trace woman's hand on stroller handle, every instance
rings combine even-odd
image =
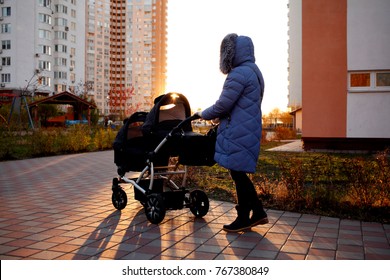
[[[187,118],[182,121],[171,131],[170,135],[172,135],[180,131],[185,124],[187,124],[187,123],[197,119],[199,119],[202,117],[198,114],[196,113],[191,116]]]
[[[201,111],[197,111],[199,112],[196,112],[190,117],[191,121],[198,119],[201,119],[202,118],[201,113]]]

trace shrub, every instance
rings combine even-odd
[[[297,137],[296,131],[290,128],[282,127],[276,127],[275,130],[275,140],[281,140],[296,139]]]
[[[389,212],[390,206],[390,176],[389,151],[373,156],[356,157],[352,155],[308,153],[299,154],[283,153],[270,153],[266,156],[262,155],[259,160],[258,173],[254,177],[255,184],[259,195],[265,201],[265,205],[278,209],[329,215],[341,217],[355,218],[363,220],[387,222],[390,220]]]
[[[98,150],[102,150],[112,148],[112,144],[115,138],[116,134],[116,132],[110,129],[97,128],[93,136],[93,145],[94,149]]]
[[[91,142],[90,130],[89,126],[83,125],[74,125],[70,127],[69,127],[66,134],[63,136],[67,139],[66,143],[67,143],[66,151],[71,152],[81,152],[88,151],[89,146]]]
[[[26,141],[30,142],[32,149],[32,154],[35,156],[45,156],[54,154],[60,150],[56,142],[59,137],[61,133],[59,129],[35,129],[29,137],[26,137]]]
[[[305,202],[305,179],[306,169],[301,159],[292,159],[289,161],[280,161],[280,168],[282,180],[287,192],[287,199],[289,200],[288,204],[296,206],[300,209],[304,206]]]
[[[321,154],[311,157],[308,161],[306,184],[308,185],[308,199],[307,204],[308,206],[322,209],[329,209],[333,205],[337,204],[339,200],[344,194],[344,187],[338,183],[341,177],[343,177],[341,172],[342,166],[336,157],[326,154]]]
[[[390,206],[390,149],[385,150],[387,151],[382,152],[377,155],[376,160],[378,168],[378,173],[376,179],[376,183],[379,187],[379,205],[388,206]]]
[[[5,130],[0,130],[0,159],[12,159],[12,145],[14,141],[11,140],[12,138],[9,131]]]
[[[390,206],[390,173],[388,152],[379,153],[373,160],[365,160],[361,158],[356,158],[345,160],[344,165],[344,170],[347,181],[348,194],[346,199],[356,206],[365,208]]]
[[[66,129],[62,128],[41,128],[30,131],[22,131],[16,132],[5,130],[0,130],[0,160],[5,160],[20,159],[32,157],[44,156],[68,153],[72,153],[110,149],[115,138],[116,134],[116,130],[97,128],[93,128],[83,125],[75,125]]]

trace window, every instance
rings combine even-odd
[[[10,66],[11,64],[11,57],[2,57],[1,60],[1,65],[4,66]]]
[[[75,83],[75,78],[76,80],[75,75],[74,73],[70,73],[70,81],[73,83]]]
[[[56,66],[67,66],[67,60],[66,58],[62,58],[58,57],[57,59],[56,57],[54,61],[55,65]]]
[[[68,26],[68,20],[64,18],[56,18],[55,21],[55,25],[58,26]]]
[[[388,72],[386,72],[376,73],[376,83],[377,87],[390,87],[390,71]]]
[[[55,31],[55,39],[60,39],[67,40],[67,33],[62,31]]]
[[[350,72],[349,75],[348,87],[351,92],[363,92],[386,91],[390,91],[390,70],[383,71],[374,71]]]
[[[51,85],[51,81],[50,77],[47,77],[43,76],[41,77],[40,78],[40,84],[44,86],[49,86]]]
[[[10,83],[11,81],[11,74],[7,73],[3,74],[1,74],[1,83]]]
[[[55,90],[55,91],[60,92],[65,91],[66,89],[66,85],[58,84],[57,84],[54,86]]]
[[[370,73],[351,73],[350,78],[350,86],[353,87],[370,87]]]
[[[57,4],[56,6],[55,4],[55,12],[60,13],[68,14],[67,13],[67,6],[61,4]]]
[[[55,71],[54,74],[54,78],[57,79],[67,79],[67,72]]]
[[[39,21],[43,23],[51,24],[52,22],[52,18],[51,16],[46,14],[40,13],[38,17],[39,17]]]
[[[67,46],[65,45],[57,44],[59,45],[55,45],[55,51],[58,52],[67,53]]]
[[[1,48],[2,50],[11,49],[11,41],[9,40],[2,40],[1,43],[2,47]]]
[[[46,7],[50,7],[51,1],[52,0],[39,0],[39,6]]]
[[[51,47],[46,45],[39,45],[39,52],[43,54],[51,55]]]
[[[50,40],[51,38],[51,34],[50,36],[51,32],[50,31],[42,29],[39,29],[38,31],[38,35],[40,39],[46,39]]]
[[[1,15],[4,17],[9,16],[11,16],[11,7],[4,7],[3,6],[2,11]]]
[[[7,23],[5,24],[1,24],[1,33],[10,33],[11,31],[11,24]]]
[[[47,70],[50,71],[51,69],[51,65],[50,61],[46,61],[40,60],[39,63],[39,69]]]

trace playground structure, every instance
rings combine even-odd
[[[31,103],[28,105],[29,109],[32,113],[35,124],[38,122],[38,108],[40,104],[68,105],[72,105],[73,109],[71,114],[67,114],[59,117],[52,118],[53,125],[55,123],[59,124],[60,123],[64,125],[68,124],[85,123],[91,124],[91,109],[96,109],[96,105],[73,94],[67,91],[62,92]],[[86,112],[86,116],[82,114]]]
[[[9,103],[13,104],[11,106],[10,112],[7,120],[4,116],[0,115],[0,117],[1,121],[5,123],[6,127],[9,127],[9,125],[11,121],[12,116],[16,108],[20,108],[18,113],[19,117],[19,122],[21,122],[20,119],[22,109],[25,108],[27,113],[28,119],[28,123],[30,128],[34,129],[34,125],[31,116],[28,106],[28,104],[26,96],[29,96],[21,92],[19,93],[0,93],[0,109],[3,104]]]
[[[52,123],[55,125],[65,126],[67,124],[77,124],[75,123],[91,124],[91,109],[95,109],[96,105],[81,98],[67,91],[66,91],[29,103],[26,98],[31,96],[22,92],[18,93],[0,93],[0,104],[6,104],[11,103],[11,106],[8,118],[0,115],[1,122],[4,122],[7,127],[9,127],[13,115],[16,109],[19,109],[18,116],[19,114],[19,123],[22,109],[25,109],[27,113],[29,128],[34,129],[34,124],[39,123],[38,110],[39,105],[43,104],[66,105],[71,105],[73,109],[71,114],[66,114],[62,116],[53,118]],[[83,113],[87,113],[84,116]]]
[[[34,73],[30,79],[26,81],[25,87],[19,89],[11,88],[5,88],[0,90],[0,109],[3,104],[11,104],[9,112],[7,117],[0,115],[0,127],[4,123],[7,128],[9,128],[14,114],[18,114],[18,120],[19,124],[22,124],[22,110],[26,110],[28,126],[29,128],[34,129],[34,124],[39,124],[38,108],[40,104],[71,105],[73,109],[72,113],[68,112],[63,116],[54,118],[53,122],[60,123],[65,126],[68,121],[69,124],[82,123],[86,123],[91,124],[90,114],[92,109],[96,108],[95,104],[81,98],[70,92],[66,91],[57,94],[53,94],[42,86],[42,78],[40,75],[42,71],[39,71]],[[38,99],[35,97],[45,97]]]
[[[18,109],[19,123],[20,125],[21,121],[21,117],[22,109],[25,108],[28,118],[28,123],[30,128],[34,130],[34,125],[31,116],[28,105],[27,97],[32,98],[39,95],[47,95],[48,92],[37,90],[40,86],[42,81],[40,75],[39,77],[40,72],[36,72],[29,80],[26,80],[27,83],[25,87],[20,89],[5,89],[0,91],[0,109],[3,104],[7,104],[11,103],[10,111],[8,115],[8,120],[0,114],[0,121],[3,121],[8,128],[12,118],[12,116],[16,109]]]

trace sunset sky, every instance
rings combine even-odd
[[[256,62],[263,74],[265,81],[265,94],[262,106],[263,112],[266,114],[277,107],[283,110],[287,110],[288,83],[287,79],[288,55],[288,35],[287,0],[173,0],[169,0],[168,5],[168,69],[167,92],[174,91],[184,94],[189,100],[192,110],[203,109],[213,104],[220,94],[225,77],[219,70],[219,50],[221,41],[226,34],[235,33],[251,37],[254,43]]]

